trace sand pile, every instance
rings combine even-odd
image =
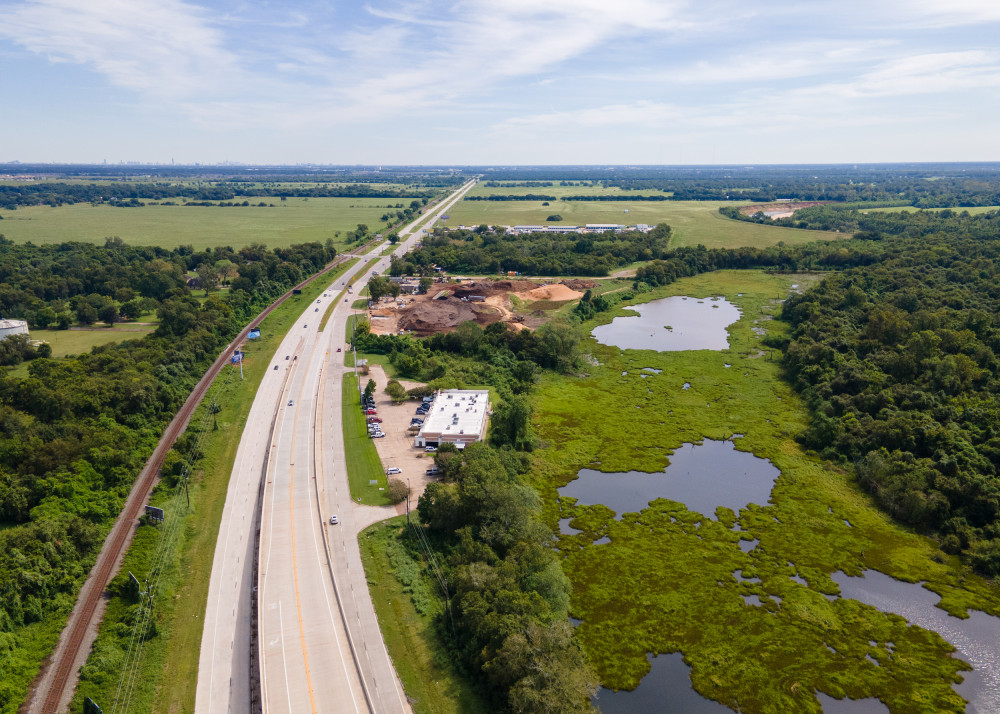
[[[524,292],[517,293],[517,296],[523,300],[534,301],[544,300],[559,301],[566,301],[579,299],[584,295],[581,292],[574,290],[563,284],[554,284],[542,287],[538,287]]]
[[[486,325],[500,320],[502,316],[499,310],[491,306],[480,303],[465,302],[454,297],[446,300],[433,300],[417,302],[400,311],[398,324],[400,329],[408,330],[420,336],[447,331],[466,321],[472,320],[481,325]]]

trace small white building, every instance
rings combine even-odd
[[[26,336],[29,334],[27,322],[22,320],[0,319],[0,341],[12,335],[22,334]]]
[[[483,440],[485,436],[487,416],[489,411],[489,390],[456,390],[441,390],[436,397],[413,443],[418,447],[437,446],[443,443],[454,443],[460,450],[470,443]]]

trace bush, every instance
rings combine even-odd
[[[546,221],[551,222],[555,222],[562,221],[563,219],[562,215],[556,214],[552,214],[554,215],[549,215],[546,220]]]
[[[387,496],[392,504],[403,502],[409,494],[410,490],[406,483],[399,479],[391,479],[388,481]]]

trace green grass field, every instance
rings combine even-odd
[[[382,506],[390,503],[383,490],[387,484],[387,478],[373,440],[368,436],[366,416],[360,411],[360,401],[357,383],[352,375],[345,375],[342,385],[343,430],[344,448],[351,495],[355,501],[368,505]],[[361,376],[362,387],[367,383],[367,377]]]
[[[184,524],[169,556],[170,563],[158,593],[156,623],[159,635],[148,641],[138,671],[139,688],[130,711],[175,714],[193,712],[204,614],[219,525],[241,433],[259,385],[280,342],[305,308],[319,296],[330,279],[347,268],[343,267],[303,289],[302,295],[291,297],[263,321],[263,337],[245,344],[244,379],[241,383],[238,371],[228,366],[216,380],[191,423],[197,426],[205,417],[206,406],[214,396],[222,408],[216,416],[218,431],[209,426],[202,449],[205,456],[196,465],[191,481],[191,508],[183,514]],[[131,627],[128,602],[119,597],[111,598],[95,647],[87,662],[70,711],[81,711],[83,696],[91,696],[109,712],[118,681],[123,654]],[[159,540],[157,528],[147,525],[140,528],[115,581],[126,580],[129,569],[141,577]],[[169,493],[159,486],[150,502],[162,506]]]
[[[87,353],[94,347],[132,339],[141,339],[155,330],[156,326],[133,326],[126,324],[120,324],[112,328],[104,328],[100,327],[84,330],[62,330],[34,329],[30,331],[30,339],[48,342],[52,348],[52,358],[58,358]]]
[[[564,217],[558,225],[583,225],[588,223],[649,224],[668,223],[673,231],[671,247],[703,245],[709,248],[728,248],[746,246],[763,247],[780,243],[793,244],[847,238],[845,234],[760,225],[726,218],[717,212],[722,205],[743,205],[739,202],[695,201],[628,202],[558,201],[544,207],[540,201],[460,201],[449,212],[448,226],[488,224],[493,225],[519,225],[554,224],[545,220],[552,213]]]
[[[401,202],[407,205],[411,199],[333,198],[290,198],[285,201],[267,198],[276,207],[198,207],[151,205],[139,208],[121,208],[104,205],[77,204],[57,207],[40,206],[1,211],[0,232],[12,241],[46,244],[68,241],[81,241],[103,244],[106,237],[117,236],[130,244],[174,248],[181,245],[192,245],[197,249],[220,246],[242,247],[252,243],[263,243],[272,248],[332,238],[340,246],[344,245],[344,234],[363,222],[373,232],[379,232],[387,225],[379,219],[383,213],[397,210],[385,207]]]
[[[525,195],[530,194],[554,196],[558,198],[571,195],[604,196],[619,196],[623,195],[636,196],[659,195],[668,196],[672,193],[653,190],[647,190],[625,191],[615,186],[605,187],[600,185],[596,186],[582,185],[561,186],[557,185],[549,186],[488,187],[481,181],[465,195],[470,196],[513,195]],[[566,202],[559,202],[559,206]]]
[[[614,688],[633,689],[650,669],[647,653],[682,652],[697,692],[747,712],[819,712],[816,689],[840,698],[876,697],[898,712],[963,711],[963,703],[950,685],[965,667],[941,638],[854,600],[826,598],[839,590],[829,575],[837,570],[857,576],[869,567],[908,582],[920,582],[942,596],[942,607],[958,616],[971,607],[1000,615],[1000,591],[939,550],[936,543],[896,524],[858,487],[851,471],[803,450],[793,439],[809,423],[806,408],[781,376],[781,363],[770,359],[755,328],[780,336],[788,327],[774,318],[792,285],[816,278],[811,275],[775,275],[757,271],[720,271],[683,279],[638,298],[639,303],[670,295],[723,296],[741,308],[742,318],[728,328],[729,349],[668,352],[616,349],[586,338],[582,347],[591,354],[576,375],[545,374],[534,402],[534,422],[543,447],[534,453],[533,479],[543,496],[546,518],[553,529],[563,517],[579,532],[557,537],[572,586],[570,613],[583,621],[576,633],[604,685]],[[557,488],[574,479],[581,468],[597,468],[613,480],[617,471],[661,472],[677,447],[706,439],[733,440],[737,449],[771,461],[781,472],[770,494],[736,513],[726,507],[699,514],[671,499],[666,484],[658,499],[639,513],[616,514],[604,505],[587,505],[559,495]],[[628,314],[623,306],[584,324],[585,330]],[[747,595],[758,595],[760,605],[743,601]]]

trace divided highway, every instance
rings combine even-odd
[[[325,311],[352,279],[362,286],[370,274],[358,275],[366,262],[381,252],[379,247],[330,285],[324,297],[308,307],[283,340],[255,398],[239,445],[215,551],[199,663],[195,712],[252,712],[251,649],[259,655],[262,704],[264,712],[406,712],[410,710],[379,631],[361,563],[356,534],[368,524],[395,514],[394,510],[359,506],[350,500],[341,423],[341,385],[345,374],[343,345],[350,304],[340,296],[324,332],[318,328]],[[469,182],[401,232],[397,254],[409,250],[419,237],[475,183]],[[260,505],[259,568],[255,579],[256,516]],[[259,615],[259,643],[251,643],[252,616]],[[388,256],[373,267],[384,272],[388,267]],[[330,515],[338,515],[339,525],[330,525]],[[263,477],[262,505],[257,502]],[[256,587],[257,612],[252,612]]]

